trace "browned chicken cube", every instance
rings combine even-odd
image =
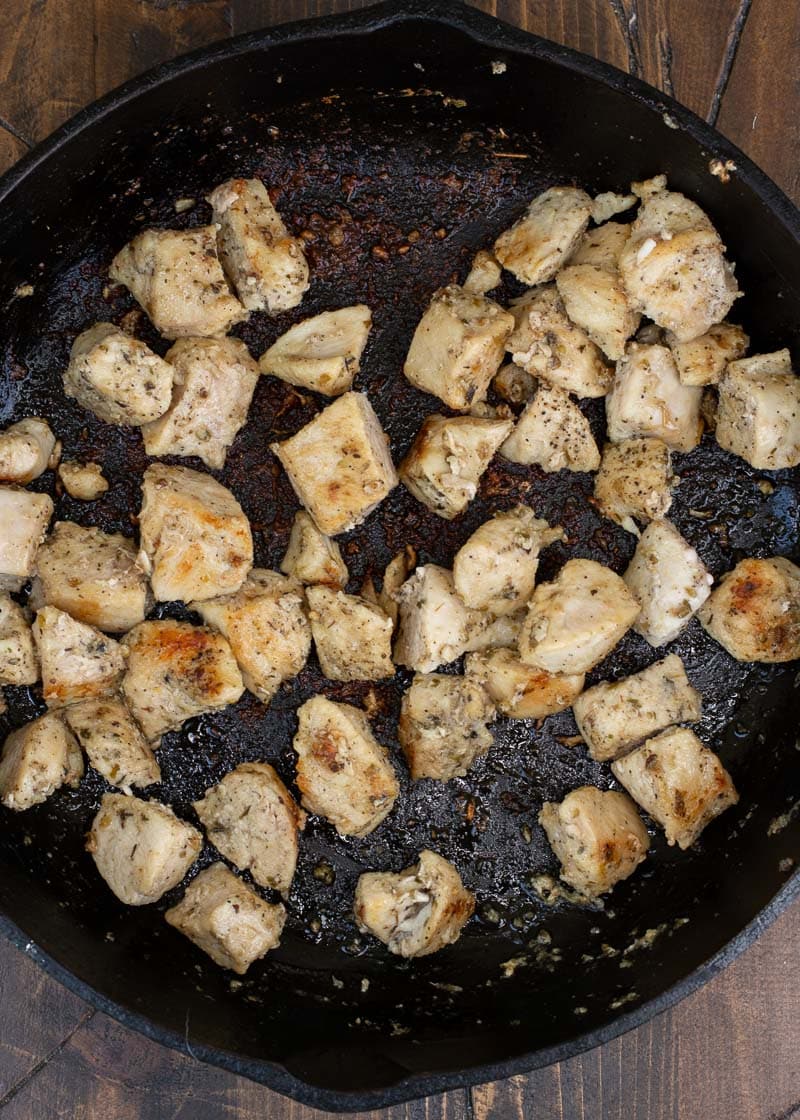
[[[513,649],[499,648],[468,654],[466,660],[466,674],[480,681],[499,711],[506,717],[518,719],[540,719],[564,710],[572,704],[583,688],[585,677],[583,673],[571,674],[554,674],[524,663]]]
[[[8,594],[0,592],[0,684],[27,685],[35,683],[39,677],[38,664],[31,627],[24,611]]]
[[[348,571],[338,544],[319,530],[311,516],[304,510],[299,510],[295,516],[286,553],[280,565],[281,571],[305,584],[318,584],[343,588],[348,578]]]
[[[738,660],[777,663],[800,659],[800,568],[783,556],[764,559],[746,558],[723,577],[698,613],[699,620],[708,633]]]
[[[49,713],[12,732],[5,741],[0,760],[0,800],[5,807],[17,811],[25,810],[44,801],[62,785],[77,787],[84,772],[83,761],[79,745],[60,717],[60,713]]]
[[[480,682],[473,678],[433,673],[415,675],[411,686],[403,697],[398,730],[398,737],[413,779],[430,778],[445,781],[465,774],[474,761],[488,752],[495,741],[487,725],[495,718],[494,706]]]
[[[69,364],[63,379],[65,393],[108,424],[140,426],[161,417],[169,406],[173,384],[173,370],[169,363],[155,353],[143,342],[130,336],[110,322],[99,322],[78,335],[72,346]]]
[[[394,676],[395,668],[391,655],[392,619],[378,606],[359,596],[347,595],[341,591],[322,586],[308,588],[306,593],[313,638],[322,671],[327,678],[340,681],[378,680]]]
[[[33,633],[41,668],[43,698],[49,707],[59,707],[76,701],[110,694],[116,690],[125,667],[122,651],[118,643],[95,628],[74,619],[68,614],[54,607],[46,607],[38,611],[33,627]]]
[[[115,697],[83,700],[70,705],[63,712],[63,718],[78,740],[91,766],[111,784],[129,794],[132,788],[144,788],[161,781],[161,772],[153,751],[124,703]]]
[[[572,186],[558,186],[550,188],[537,196],[531,201],[525,213],[512,227],[501,234],[494,245],[494,254],[500,263],[526,285],[534,286],[551,279],[579,245],[592,212],[592,200],[584,191]]]
[[[638,537],[639,531],[636,522],[646,523],[665,516],[671,505],[673,478],[670,449],[662,440],[654,438],[633,438],[605,445],[599,470],[595,479],[594,496],[595,502],[601,513]]]
[[[26,485],[57,464],[60,448],[47,422],[41,418],[31,417],[21,420],[0,432],[0,483],[19,485]]]
[[[0,485],[0,590],[18,591],[34,573],[37,554],[44,538],[54,508],[52,500],[47,494],[34,493]]]

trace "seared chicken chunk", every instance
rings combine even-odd
[[[43,698],[49,707],[57,707],[83,699],[107,695],[115,691],[124,669],[124,659],[119,644],[93,627],[74,619],[68,614],[55,607],[47,606],[38,611],[33,627],[33,634],[41,667],[42,689]]]
[[[609,653],[634,623],[640,611],[639,605],[620,577],[599,563],[584,559],[573,559],[566,563],[552,582],[538,585],[530,601],[528,615],[520,635],[519,647],[521,659],[526,663],[553,673],[578,674],[588,672]]]
[[[699,444],[702,432],[700,413],[702,388],[682,385],[670,350],[664,346],[630,343],[624,358],[618,362],[613,386],[605,400],[609,440],[617,442],[633,437],[657,437],[674,450],[688,452]]]
[[[132,788],[144,788],[161,781],[161,773],[153,751],[123,702],[114,697],[85,700],[72,704],[64,710],[63,717],[85,752],[91,766],[110,783],[126,793],[130,793]]]
[[[303,509],[295,514],[287,550],[280,566],[280,570],[304,584],[320,584],[340,588],[344,587],[348,579],[348,571],[338,544],[320,531],[311,516]]]
[[[5,807],[17,811],[25,810],[46,800],[56,790],[64,784],[76,789],[84,772],[82,756],[77,742],[58,714],[49,713],[29,723],[9,735],[5,741],[0,759],[0,800]]]
[[[536,382],[535,378],[513,362],[509,362],[502,366],[493,379],[492,386],[497,394],[510,404],[516,406],[525,404],[533,398],[536,390]]]
[[[261,762],[244,762],[230,772],[216,785],[208,789],[201,800],[194,802],[194,807],[211,843],[240,870],[248,870],[258,885],[280,891],[285,896],[288,892],[294,875],[298,852],[298,833],[305,825],[305,815],[298,807],[271,765]]]
[[[237,339],[180,338],[165,355],[174,372],[174,385],[171,403],[162,417],[142,427],[145,450],[149,456],[198,456],[211,469],[221,469],[224,465],[229,447],[245,422],[258,378],[258,368],[244,343]]]
[[[392,621],[393,626],[397,625],[399,615],[398,602],[398,596],[400,589],[415,567],[417,560],[416,550],[412,546],[408,545],[391,560],[384,571],[382,589],[375,597],[376,603]]]
[[[574,701],[573,710],[578,728],[586,743],[591,757],[599,761],[609,761],[620,757],[645,739],[673,724],[698,721],[702,715],[701,696],[688,680],[682,661],[674,654],[640,672],[615,682],[604,681],[589,689]]]
[[[51,498],[47,495],[0,486],[0,590],[18,591],[34,572],[34,565],[40,545],[45,536],[54,507]]]
[[[178,884],[195,861],[202,847],[202,836],[197,830],[177,817],[171,808],[156,802],[144,801],[124,794],[108,793],[104,795],[87,837],[86,849],[92,856],[101,876],[118,899],[127,905],[136,906],[153,903]]]
[[[708,633],[738,660],[774,663],[791,661],[800,658],[800,568],[782,556],[765,559],[745,559],[723,578],[698,613],[699,620]]]
[[[142,342],[132,337],[110,323],[100,322],[80,334],[73,343],[68,367],[64,375],[64,388],[66,395],[75,398],[81,406],[109,424],[140,426],[161,416],[169,407],[173,383],[173,371],[170,365]]]
[[[229,644],[224,637],[205,628],[171,620],[142,622],[124,637],[123,646],[127,661],[127,669],[122,684],[122,691],[133,715],[150,741],[156,740],[164,732],[179,728],[185,720],[235,703],[244,692],[244,684]]]
[[[548,473],[566,469],[577,471],[595,471],[600,465],[600,454],[588,421],[576,403],[562,389],[541,383],[534,398],[526,407],[513,431],[501,446],[500,454],[508,460],[526,465],[536,464]]]
[[[311,515],[321,532],[332,536],[346,531],[363,522],[397,484],[398,478],[391,457],[387,438],[367,397],[364,393],[348,392],[333,402],[288,440],[270,445],[271,449],[279,458],[300,501]]]
[[[165,912],[166,921],[186,936],[217,964],[243,976],[252,963],[278,947],[286,916],[284,906],[267,903],[223,864],[218,862],[202,870],[190,884],[180,902]]]
[[[266,310],[273,313],[297,307],[309,286],[309,272],[301,242],[290,234],[274,206],[264,185],[259,179],[232,179],[218,186],[208,198],[213,210],[213,220],[218,226],[217,242],[220,260],[243,306],[249,310]]]
[[[672,332],[666,332],[665,340],[671,349],[681,382],[686,385],[703,386],[719,383],[728,363],[743,357],[749,345],[749,339],[741,327],[725,322],[713,325],[705,334],[687,342],[679,342]]]
[[[78,500],[93,501],[109,490],[109,484],[103,475],[101,466],[96,463],[86,463],[74,460],[66,460],[61,462],[58,468],[58,474],[64,488],[71,497]]]
[[[598,224],[603,223],[612,217],[637,205],[638,199],[636,195],[631,193],[623,195],[613,192],[604,192],[596,195],[592,202],[591,216],[593,221]]]
[[[634,799],[665,831],[668,844],[677,844],[682,850],[690,847],[708,824],[726,809],[738,802],[738,796],[730,777],[717,756],[701,742],[690,729],[671,728],[650,739],[627,756],[612,763],[612,772]]]
[[[49,426],[45,420],[37,418],[26,418],[10,426],[0,433],[0,483],[9,483],[19,485],[25,485],[37,478],[46,470],[55,466],[58,456],[56,440]]]
[[[672,501],[671,489],[673,478],[670,449],[662,440],[654,438],[632,438],[605,445],[599,470],[595,480],[594,493],[595,504],[601,513],[634,534],[639,535],[637,521],[644,523],[663,517],[670,508]]]
[[[519,636],[527,614],[526,608],[522,608],[518,611],[507,615],[493,616],[485,612],[474,612],[472,617],[473,625],[463,652],[481,652],[494,649],[518,649]]]
[[[568,708],[584,688],[584,673],[564,675],[551,673],[524,663],[515,650],[500,648],[467,654],[466,673],[481,683],[500,713],[506,717],[518,719],[540,719]]]
[[[432,414],[426,418],[400,468],[400,479],[409,491],[421,502],[444,519],[451,520],[464,510],[477,493],[480,480],[496,451],[512,430],[514,421],[470,417],[446,417]]]
[[[631,225],[608,221],[597,227],[587,231],[579,245],[569,261],[569,265],[590,265],[604,268],[617,273],[621,254],[630,237]]]
[[[330,821],[341,836],[365,836],[372,832],[391,811],[399,792],[399,784],[387,751],[373,736],[366,714],[353,706],[334,702],[318,694],[303,704],[298,711],[298,730],[292,743],[298,756],[297,783],[305,809]]]
[[[650,523],[642,534],[631,562],[623,577],[628,589],[642,607],[633,629],[655,647],[663,646],[677,637],[708,597],[713,580],[695,551],[668,520],[658,520]]]
[[[0,592],[0,684],[27,685],[35,683],[39,677],[38,663],[30,625],[23,609],[6,593]]]
[[[352,388],[353,381],[360,368],[360,361],[372,323],[371,311],[366,305],[356,305],[322,313],[293,325],[260,357],[259,366],[261,373],[274,376],[290,384],[316,391],[331,397],[338,396]]]
[[[208,475],[187,468],[152,464],[145,470],[139,519],[141,546],[140,558],[150,575],[153,592],[157,600],[205,600],[236,591],[243,583],[253,563],[253,545],[249,522],[232,493]]]
[[[632,801],[625,794],[614,791],[603,791],[591,786],[584,786],[570,792],[560,803],[545,802],[539,816],[539,822],[545,830],[549,842],[561,865],[560,878],[585,897],[592,900],[611,890],[617,883],[631,875],[645,858],[649,847],[649,837]]]
[[[789,351],[783,350],[773,354],[762,355],[730,362],[720,383],[715,435],[720,446],[737,455],[758,469],[779,470],[800,465],[800,378],[792,372]]]
[[[417,863],[399,872],[371,872],[360,875],[355,894],[354,911],[359,928],[386,944],[390,952],[405,958],[429,955],[456,941],[475,910],[475,897],[464,886],[456,868],[444,858],[426,849],[421,852]]]
[[[486,628],[490,620],[489,616],[466,606],[456,592],[451,572],[436,565],[428,564],[417,568],[398,593],[399,611],[399,629],[394,651],[394,661],[418,672],[426,673],[454,660],[466,651],[472,639]]]
[[[409,382],[417,388],[436,396],[454,411],[465,411],[485,398],[489,384],[500,366],[506,341],[514,326],[512,315],[484,296],[452,284],[435,293],[428,308],[416,329],[404,366],[404,373]]]
[[[608,359],[617,360],[623,356],[627,340],[635,333],[640,321],[640,313],[631,307],[619,273],[600,266],[589,264],[572,264],[561,270],[556,277],[556,285],[568,316],[600,348]]]
[[[322,672],[328,679],[346,681],[383,679],[394,676],[395,668],[391,657],[392,619],[378,606],[361,597],[323,586],[308,587],[306,594],[313,637]]]
[[[502,268],[492,253],[484,250],[479,250],[474,257],[468,274],[463,285],[463,290],[480,295],[484,295],[498,286],[501,279]]]
[[[493,744],[493,736],[487,725],[493,720],[495,713],[493,704],[480,682],[473,678],[434,673],[415,675],[411,686],[403,697],[398,728],[398,738],[410,770],[412,779],[430,778],[445,781],[465,774],[476,759],[486,754]]]
[[[116,255],[109,269],[110,279],[126,286],[145,311],[160,334],[169,339],[194,336],[209,337],[225,335],[234,325],[247,317],[247,311],[230,292],[217,255],[217,231],[214,225],[183,230],[151,229],[139,234]]]
[[[509,229],[499,236],[494,245],[494,253],[499,262],[518,279],[529,286],[540,284],[551,279],[576,249],[586,229],[592,210],[592,199],[584,192],[576,187],[552,187],[532,200],[525,214]]]

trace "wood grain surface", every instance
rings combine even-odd
[[[800,983],[797,978],[800,906],[793,907],[731,968],[684,1002],[638,1030],[595,1051],[533,1074],[371,1114],[384,1120],[547,1120],[787,1120],[800,1114]],[[749,154],[800,203],[800,90],[796,68],[800,43],[800,3],[788,0],[502,0],[477,5],[512,23],[611,62],[664,89],[717,126]],[[2,941],[0,947],[0,1110],[3,1120],[251,1120],[309,1120],[318,1115],[259,1086],[163,1048],[119,1026],[50,979],[21,952]],[[4,168],[86,103],[149,66],[204,43],[279,22],[360,7],[360,2],[309,0],[0,0],[0,168]]]

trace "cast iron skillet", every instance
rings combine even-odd
[[[81,841],[104,787],[95,774],[31,812],[2,814],[0,904],[6,933],[78,994],[149,1036],[320,1107],[358,1110],[530,1069],[601,1043],[669,1006],[727,963],[796,895],[800,851],[796,668],[738,665],[693,623],[674,646],[706,699],[700,735],[721,753],[741,792],[741,804],[710,827],[691,853],[676,853],[655,832],[648,862],[598,910],[542,902],[534,883],[557,869],[536,820],[541,803],[587,781],[610,786],[611,777],[568,740],[575,730],[568,713],[543,722],[498,725],[496,748],[463,781],[408,784],[391,819],[366,840],[343,841],[316,819],[307,828],[283,946],[239,981],[216,967],[164,923],[160,913],[180,892],[152,908],[123,908],[100,881]],[[60,377],[74,335],[97,317],[118,320],[134,306],[125,292],[105,290],[105,269],[115,250],[142,226],[207,221],[204,193],[230,174],[262,176],[296,231],[306,230],[314,283],[300,314],[363,300],[373,308],[376,323],[357,386],[368,391],[400,457],[434,400],[405,385],[399,370],[414,325],[434,288],[465,273],[470,257],[516,217],[529,197],[548,184],[572,180],[595,192],[660,172],[708,209],[729,247],[747,298],[735,311],[760,350],[798,344],[800,218],[786,198],[738,151],[684,109],[622,73],[450,3],[407,3],[245,36],[161,67],[83,111],[0,182],[3,321],[0,421],[34,413],[50,417],[68,455],[103,461],[113,486],[95,505],[58,498],[57,516],[133,534],[144,457],[137,434],[106,427],[62,397]],[[547,579],[568,554],[595,557],[622,570],[635,543],[587,504],[591,478],[505,466],[490,469],[477,500],[455,524],[442,523],[399,488],[370,522],[343,542],[355,587],[409,541],[424,559],[445,562],[490,511],[523,500],[569,532],[569,545],[550,548],[541,572]],[[191,819],[190,801],[241,759],[268,758],[291,783],[294,710],[315,690],[369,707],[377,734],[400,759],[393,733],[404,677],[374,686],[335,686],[312,665],[266,710],[253,698],[168,738],[162,752],[163,796]],[[794,554],[797,546],[797,475],[760,475],[706,439],[696,452],[676,459],[681,481],[671,515],[717,577],[744,555]],[[479,899],[478,913],[457,945],[430,959],[404,964],[358,933],[349,911],[354,884],[362,867],[405,867],[425,845],[454,860]],[[254,526],[258,563],[277,565],[297,503],[266,444],[298,429],[321,404],[264,378],[222,478],[238,495]],[[645,642],[631,635],[591,679],[627,674],[655,659]],[[257,355],[297,317],[294,312],[271,320],[256,315],[240,332]],[[37,691],[9,690],[3,733],[43,710]],[[708,172],[712,157],[732,158],[738,167],[726,184]],[[193,210],[175,215],[178,197],[199,199]],[[595,401],[588,411],[600,436],[603,407]],[[140,317],[141,336],[164,348]],[[13,296],[27,282],[34,295]]]

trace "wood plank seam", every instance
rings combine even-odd
[[[0,129],[3,129],[29,149],[33,147],[33,141],[25,137],[13,124],[0,116]]]
[[[55,1058],[68,1044],[76,1033],[88,1024],[96,1013],[96,1009],[88,1008],[75,1025],[60,1042],[44,1055],[32,1068],[10,1087],[0,1100],[0,1110],[4,1109],[14,1097],[40,1074],[51,1060]]]
[[[628,59],[628,72],[635,77],[640,77],[642,73],[641,53],[638,30],[638,15],[637,0],[631,0],[630,9],[626,8],[624,0],[609,0],[610,6],[614,15],[626,48]]]
[[[710,125],[714,126],[718,120],[724,95],[732,72],[736,56],[742,36],[752,5],[752,0],[740,0],[735,16],[727,37],[724,55],[712,98],[707,120]]]

